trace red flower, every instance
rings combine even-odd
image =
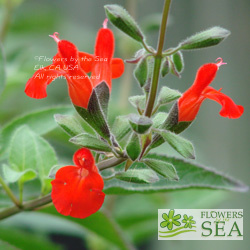
[[[56,78],[63,75],[66,79],[68,84],[69,95],[73,104],[87,109],[89,99],[93,88],[103,81],[106,81],[111,91],[111,82],[112,78],[116,78],[121,76],[124,70],[124,64],[122,60],[118,58],[112,59],[114,51],[114,39],[112,31],[107,28],[106,25],[107,21],[105,19],[104,23],[104,27],[98,32],[94,56],[84,52],[79,52],[76,46],[72,43],[68,41],[58,39],[58,32],[51,36],[58,43],[58,53],[54,56],[52,64],[36,71],[26,84],[25,93],[30,97],[38,99],[44,98],[47,96],[46,91],[47,85],[51,83]],[[92,71],[91,78],[86,74]]]
[[[202,66],[198,69],[195,80],[193,84],[182,96],[178,101],[178,106],[179,114],[178,121],[181,122],[185,121],[186,122],[193,121],[197,114],[202,103],[206,98],[211,99],[221,104],[222,108],[220,112],[220,116],[227,117],[233,119],[239,118],[243,114],[244,110],[243,106],[236,105],[231,98],[220,92],[221,89],[218,91],[209,86],[209,85],[214,79],[216,75],[217,71],[221,65],[225,64],[221,58],[218,58],[220,62],[216,63],[209,63]]]
[[[51,195],[53,203],[58,212],[66,216],[70,215],[70,216],[78,218],[85,218],[98,211],[101,207],[104,201],[105,194],[102,191],[104,186],[104,182],[95,165],[94,159],[89,149],[82,148],[77,151],[74,155],[73,160],[76,166],[66,166],[59,169],[56,174],[55,179],[51,182],[52,186],[52,191]]]

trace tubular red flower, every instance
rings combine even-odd
[[[53,203],[58,212],[66,216],[70,216],[83,219],[98,211],[101,207],[104,201],[105,195],[102,191],[104,186],[104,183],[102,178],[98,171],[97,167],[95,166],[94,159],[91,153],[88,149],[82,148],[77,151],[74,155],[73,160],[76,166],[66,166],[59,169],[56,174],[55,179],[51,182],[52,186],[52,191],[51,195]]]
[[[114,49],[115,45],[114,36],[111,30],[107,28],[107,24],[108,20],[106,18],[103,23],[103,27],[98,32],[96,40],[95,48],[94,61],[92,67],[93,86],[95,87],[101,82],[105,81],[111,90],[112,86],[112,78],[117,78],[121,76],[124,71],[124,63],[122,59],[116,58],[113,59]]]
[[[209,85],[214,79],[218,70],[221,65],[225,64],[221,58],[217,58],[220,60],[216,63],[209,63],[202,66],[198,69],[195,80],[193,84],[182,96],[178,101],[178,109],[179,113],[178,120],[180,122],[189,122],[194,120],[199,110],[202,103],[206,98],[211,99],[221,104],[222,108],[220,112],[221,116],[233,119],[239,118],[243,113],[245,109],[241,106],[235,104],[232,99],[219,91],[216,90],[209,86]]]
[[[95,56],[84,52],[79,52],[76,46],[72,43],[66,40],[60,40],[56,31],[51,37],[58,43],[58,53],[54,56],[52,64],[36,71],[26,84],[25,93],[30,97],[38,99],[45,98],[47,95],[46,90],[47,86],[56,78],[63,75],[66,79],[68,84],[69,95],[73,104],[87,109],[88,104],[93,88],[103,81],[105,81],[111,90],[112,82],[111,84],[112,78],[117,78],[121,76],[124,71],[124,64],[122,59],[117,58],[113,58],[114,48],[114,39],[112,31],[106,27],[108,21],[104,21],[104,28],[100,29],[97,35],[95,50]],[[91,72],[91,80],[87,73]]]

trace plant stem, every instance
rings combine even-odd
[[[16,206],[8,208],[0,212],[0,220],[6,218],[23,211],[38,210],[42,208],[46,205],[52,202],[51,195],[52,194],[49,194],[40,198],[26,202],[25,202],[21,205],[12,192],[2,179],[0,176],[0,182],[2,186],[13,201],[16,205]],[[98,169],[101,171],[105,169],[113,167],[125,161],[128,158],[115,158],[115,157],[110,159],[102,161],[97,164]]]
[[[0,183],[7,194],[13,202],[17,207],[21,207],[20,203],[16,197],[8,186],[4,181],[2,177],[0,175]]]
[[[113,167],[127,160],[127,158],[114,158],[116,157],[112,158],[107,160],[105,160],[101,162],[97,165],[99,170],[101,171],[105,169]]]
[[[151,117],[154,106],[156,96],[157,92],[159,77],[161,65],[162,57],[162,53],[164,42],[166,29],[168,16],[171,0],[165,0],[160,30],[159,35],[157,51],[155,55],[155,60],[154,65],[153,76],[149,97],[147,104],[147,106],[145,112],[145,116],[150,117]]]
[[[16,206],[14,207],[9,208],[1,212],[0,213],[0,220],[6,218],[7,218],[22,211],[26,211],[33,210],[40,207],[43,207],[44,205],[49,203],[52,202],[50,193],[49,195],[44,196],[41,198],[36,199],[28,202],[23,203],[23,205],[21,208]]]
[[[18,182],[19,192],[19,201],[21,205],[23,201],[23,183],[21,182],[21,178]]]

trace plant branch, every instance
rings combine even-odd
[[[42,208],[46,205],[52,202],[51,195],[52,194],[49,194],[40,198],[26,202],[23,203],[22,206],[16,204],[19,204],[18,200],[17,200],[12,192],[9,188],[4,182],[0,176],[0,182],[2,186],[5,190],[6,192],[16,205],[17,206],[14,206],[6,209],[0,212],[0,220],[6,218],[7,218],[20,212],[25,211],[38,210]],[[110,159],[102,161],[97,164],[98,169],[101,171],[105,169],[113,167],[125,161],[128,158],[115,158],[115,157]]]
[[[162,18],[160,30],[159,34],[158,45],[157,51],[155,55],[155,60],[154,65],[153,76],[149,97],[147,104],[147,105],[145,112],[145,116],[150,117],[151,117],[154,106],[158,86],[160,70],[161,66],[162,57],[162,53],[164,42],[166,29],[168,16],[171,0],[165,0],[165,4],[164,5]]]
[[[20,203],[12,191],[9,187],[5,182],[1,176],[0,177],[0,183],[7,194],[13,202],[17,207],[21,207]]]

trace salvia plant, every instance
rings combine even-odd
[[[248,188],[242,183],[214,170],[196,164],[194,145],[181,135],[194,121],[204,100],[211,99],[221,105],[220,116],[235,120],[242,116],[244,109],[221,91],[210,86],[215,78],[219,69],[223,70],[226,64],[222,58],[215,56],[214,61],[204,64],[198,69],[192,85],[183,93],[159,83],[160,78],[166,78],[171,74],[179,78],[184,70],[184,53],[218,45],[230,35],[229,31],[221,27],[213,27],[190,36],[171,48],[164,48],[165,35],[171,0],[166,0],[164,4],[157,48],[149,46],[141,28],[125,9],[118,5],[104,5],[107,18],[97,33],[93,54],[81,51],[70,41],[62,39],[63,35],[56,32],[50,36],[57,44],[57,50],[50,65],[37,70],[26,83],[25,92],[28,97],[39,99],[47,97],[46,89],[57,78],[62,77],[66,80],[72,108],[59,107],[30,114],[17,119],[3,127],[1,131],[1,158],[4,162],[0,179],[1,187],[13,202],[13,206],[0,209],[0,218],[3,219],[23,211],[45,209],[45,205],[53,205],[57,211],[52,212],[85,220],[90,219],[86,224],[104,220],[99,212],[108,194],[122,194],[164,192],[186,188],[205,188],[244,191]],[[134,108],[134,113],[116,116],[114,120],[108,118],[110,108],[109,103],[112,90],[112,79],[123,77],[124,69],[128,63],[135,65],[133,75],[141,90],[141,94],[129,97],[129,101]],[[59,127],[71,137],[69,141],[80,148],[74,153],[71,165],[63,166],[58,165],[54,149],[41,135],[53,127],[53,116]],[[114,58],[115,44],[113,26],[139,43],[141,47],[135,54],[133,59]],[[25,183],[35,179],[39,180],[41,188],[40,194],[26,195],[23,189]],[[180,158],[169,157],[168,153],[157,154],[156,148],[163,144],[167,144],[179,154]],[[113,241],[122,249],[133,248],[124,243],[122,239]],[[17,183],[18,191],[11,189],[13,183]],[[72,115],[73,110],[77,111]]]

